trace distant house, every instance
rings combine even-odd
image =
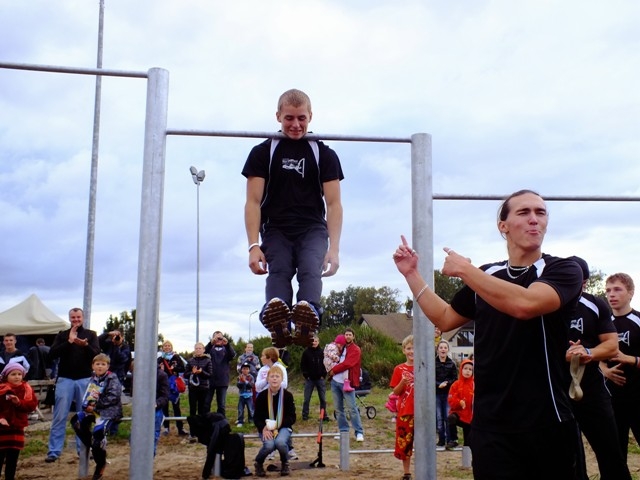
[[[392,313],[387,315],[363,314],[360,318],[358,322],[361,326],[371,328],[391,338],[400,344],[405,337],[413,332],[413,317],[405,313]],[[449,332],[443,332],[443,338],[449,342],[451,346],[452,357],[458,361],[470,355],[473,351],[474,326],[473,322],[469,322],[464,326]]]

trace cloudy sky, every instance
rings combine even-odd
[[[640,196],[640,4],[634,0],[588,1],[567,0],[423,1],[286,1],[105,0],[103,68],[141,72],[157,66],[170,71],[169,128],[257,132],[276,131],[275,104],[282,91],[295,87],[310,94],[314,110],[312,130],[319,134],[409,137],[415,133],[430,133],[433,144],[433,191],[437,194],[505,195],[520,188],[532,188],[544,195]],[[0,312],[35,293],[61,317],[83,300],[95,79],[87,76],[0,69]],[[259,139],[169,136],[167,144],[159,331],[180,350],[191,350],[195,339],[196,283],[196,189],[188,169],[192,165],[207,172],[200,189],[200,341],[219,328],[235,338],[267,334],[253,312],[262,306],[264,277],[253,276],[248,268],[243,216],[245,181],[240,172],[249,150]],[[91,328],[101,331],[107,316],[135,308],[146,82],[142,79],[103,78]],[[401,302],[410,294],[390,259],[401,233],[411,235],[410,146],[403,144],[328,141],[341,157],[345,174],[342,189],[345,214],[339,274],[325,281],[324,294],[352,286],[398,288]],[[91,68],[96,66],[99,0],[0,0],[0,62]],[[550,202],[550,226],[543,251],[558,255],[581,255],[605,275],[624,270],[640,281],[638,202]],[[505,258],[505,246],[494,225],[498,201],[440,201],[434,203],[434,266],[440,269],[445,245],[469,256],[477,264]]]

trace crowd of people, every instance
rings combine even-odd
[[[0,405],[0,466],[5,465],[5,475],[9,480],[15,476],[18,454],[24,445],[24,429],[28,424],[27,414],[35,410],[38,401],[27,380],[29,370],[36,365],[45,366],[43,378],[55,379],[55,404],[49,437],[49,447],[45,462],[56,462],[63,452],[67,424],[76,432],[76,453],[90,452],[95,463],[94,480],[102,479],[107,465],[107,445],[109,437],[115,435],[122,416],[122,398],[127,372],[133,369],[129,347],[119,330],[99,334],[84,326],[84,314],[81,308],[72,308],[69,312],[70,328],[57,334],[52,345],[45,350],[40,340],[30,351],[37,359],[30,364],[27,356],[15,347],[16,337],[10,333],[4,336],[4,350],[0,356],[0,391],[5,384],[19,394],[20,400],[14,400],[12,395],[2,396]],[[227,416],[226,398],[236,353],[228,338],[216,330],[207,345],[197,342],[188,361],[175,351],[170,341],[164,342],[158,355],[154,449],[154,456],[160,436],[170,434],[169,408],[172,406],[178,435],[187,436],[180,406],[180,395],[184,390],[188,394],[189,416],[203,416],[212,410],[212,398],[216,398],[216,413]],[[264,444],[255,462],[256,474],[264,473],[262,462],[280,451],[282,476],[289,474],[289,460],[297,459],[291,436],[291,427],[296,421],[296,408],[288,389],[288,370],[283,358],[292,361],[287,348],[265,347],[259,356],[253,352],[253,343],[247,343],[243,353],[237,357],[235,382],[238,389],[237,426],[242,427],[244,423],[254,424]],[[327,410],[325,381],[331,377],[331,387],[340,431],[349,431],[344,408],[349,412],[357,441],[363,441],[363,431],[355,401],[354,388],[345,388],[345,380],[357,388],[360,374],[360,350],[356,343],[354,329],[348,328],[325,347],[320,347],[318,334],[314,333],[312,343],[302,353],[300,367],[304,380],[303,420],[309,418],[312,392],[316,389],[325,421],[330,420]],[[6,452],[3,448],[4,434],[15,436]],[[265,419],[276,419],[276,428],[265,428]],[[180,391],[179,382],[185,382],[188,386]],[[278,405],[286,406],[283,418]],[[274,430],[281,432],[275,442]],[[284,456],[282,444],[285,438],[286,452]],[[71,404],[80,405],[73,412]],[[20,384],[20,388],[12,387],[11,383]],[[5,418],[8,428],[4,432]]]

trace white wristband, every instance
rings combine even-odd
[[[428,286],[429,285],[425,284],[415,297],[415,299],[416,303],[419,299],[428,288]]]
[[[256,246],[260,247],[258,246],[261,244],[257,243],[252,243],[250,246],[249,244],[248,251],[251,251],[252,248]]]

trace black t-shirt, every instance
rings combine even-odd
[[[613,322],[618,333],[619,349],[623,354],[640,357],[640,312],[633,310],[627,314],[619,316],[612,316]],[[611,390],[613,396],[617,399],[622,399],[637,403],[640,399],[640,370],[634,366],[626,364],[622,366],[626,380],[625,386],[617,386],[612,382],[608,381],[607,384]],[[610,367],[620,362],[609,362]]]
[[[320,141],[293,140],[287,139],[272,140],[277,143],[271,156],[271,139],[253,147],[242,170],[244,177],[260,177],[265,179],[265,188],[261,203],[261,232],[271,228],[276,228],[287,234],[296,235],[314,225],[326,225],[325,214],[325,205],[323,197],[323,183],[344,178],[339,159],[336,153]],[[318,145],[319,158],[316,158],[312,142]]]
[[[515,433],[534,430],[573,418],[568,395],[567,383],[568,371],[565,359],[565,353],[568,346],[567,329],[568,321],[572,317],[581,292],[582,272],[575,262],[544,254],[529,269],[514,279],[508,276],[506,261],[485,265],[481,267],[487,274],[526,287],[535,282],[545,282],[557,291],[562,305],[557,311],[527,320],[518,320],[492,307],[466,285],[455,295],[451,305],[458,314],[475,321],[474,352],[474,372],[475,386],[473,426],[480,430]]]
[[[584,291],[578,303],[575,316],[571,318],[569,325],[569,340],[575,342],[580,341],[581,345],[591,349],[600,343],[599,335],[607,333],[616,333],[616,328],[611,318],[611,314],[608,304],[602,299]],[[605,401],[610,398],[610,393],[605,387],[605,379],[599,368],[599,361],[593,361],[586,364],[581,384],[584,395],[580,402],[581,404]]]

